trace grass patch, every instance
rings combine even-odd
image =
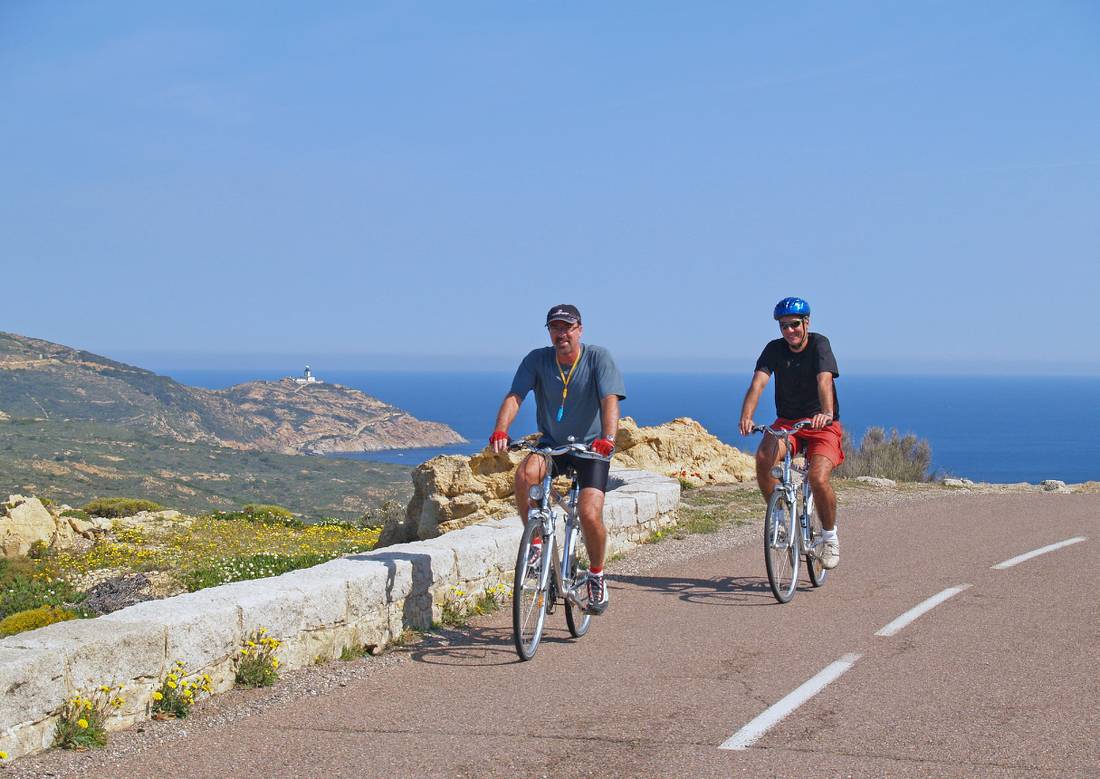
[[[66,577],[43,576],[38,569],[37,562],[26,558],[0,559],[0,620],[24,612],[29,612],[45,607],[61,608],[74,605],[83,600],[83,594],[73,588]]]

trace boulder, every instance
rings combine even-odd
[[[896,481],[888,478],[868,476],[858,476],[855,480],[860,482],[879,487],[886,488],[892,488],[897,486]]]
[[[975,485],[972,480],[964,478],[953,478],[949,477],[942,480],[942,485],[949,487],[969,487]]]
[[[755,461],[752,456],[722,442],[710,433],[697,421],[684,417],[654,427],[640,427],[628,416],[621,421],[616,441],[617,448],[614,458],[615,467],[645,470],[679,478],[693,486],[747,482],[755,480]]]
[[[0,517],[0,550],[5,558],[27,555],[34,543],[40,542],[48,546],[53,543],[58,527],[54,518],[38,498],[18,495],[11,495],[4,506],[5,512]]]
[[[1064,481],[1052,479],[1048,479],[1040,482],[1040,485],[1043,490],[1047,492],[1057,492],[1064,493],[1073,491],[1066,485]]]

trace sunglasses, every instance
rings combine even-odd
[[[794,321],[784,322],[779,322],[780,330],[796,330],[804,324],[804,320],[800,319]]]
[[[546,326],[549,331],[554,334],[559,334],[571,332],[579,326],[576,322],[572,324],[549,324]]]

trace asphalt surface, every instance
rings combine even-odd
[[[127,756],[100,774],[134,777],[197,776],[750,776],[1032,777],[1100,776],[1100,601],[1096,586],[1100,555],[1100,495],[1010,494],[962,497],[849,510],[841,514],[841,564],[817,590],[805,578],[791,604],[777,605],[767,586],[760,543],[707,553],[613,581],[610,608],[580,641],[569,640],[561,607],[548,618],[547,634],[533,661],[519,663],[511,644],[510,609],[410,649],[412,659],[332,692],[279,705],[225,726]],[[769,708],[843,657],[852,665],[774,724],[744,750],[718,748]],[[940,592],[967,585],[892,635],[876,636],[887,624]],[[1079,536],[1086,539],[999,571],[990,567],[1022,553]]]

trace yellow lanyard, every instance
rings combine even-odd
[[[583,345],[577,355],[567,377],[559,362],[555,360],[555,364],[559,370],[559,374],[563,383],[563,389],[561,403],[556,416],[556,421],[561,422],[564,416],[564,407],[568,392],[569,384],[573,376],[575,370],[583,353]]]

